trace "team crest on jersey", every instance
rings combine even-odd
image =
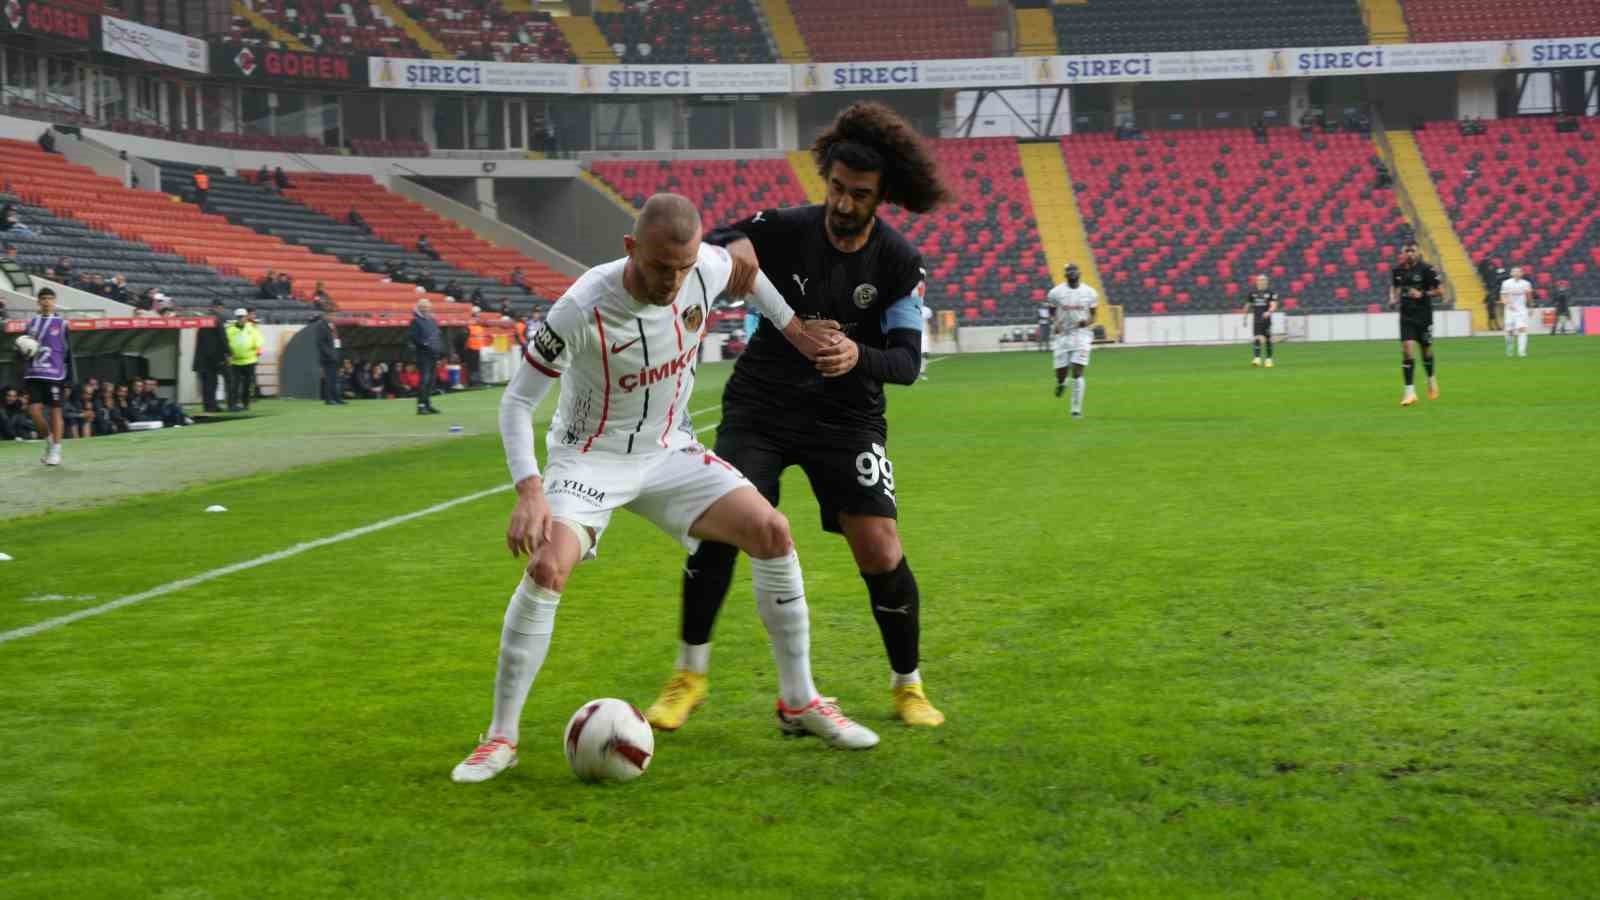
[[[682,315],[682,319],[686,329],[691,332],[698,332],[704,320],[704,311],[702,307],[698,305],[694,305],[685,310]]]
[[[531,342],[533,346],[547,362],[554,363],[565,349],[565,342],[546,325],[536,334]]]
[[[853,299],[856,306],[861,309],[867,309],[876,301],[878,292],[876,287],[869,283],[864,283],[857,286],[853,293]]]

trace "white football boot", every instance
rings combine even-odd
[[[516,746],[503,738],[494,738],[480,743],[472,754],[454,768],[451,774],[452,781],[459,783],[480,783],[491,779],[517,765],[518,760]]]
[[[58,442],[47,442],[47,447],[46,452],[42,461],[44,465],[53,466],[57,466],[61,464],[62,458],[61,444]]]
[[[777,704],[777,717],[781,731],[791,735],[815,735],[831,746],[839,749],[860,750],[876,746],[879,741],[878,734],[845,716],[839,708],[835,698],[818,697],[799,710],[787,708],[780,699]]]

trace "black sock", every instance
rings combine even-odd
[[[1415,365],[1414,361],[1409,359],[1404,361],[1402,367],[1403,371],[1404,383],[1408,387],[1414,385],[1414,375]]]
[[[1427,375],[1431,378],[1434,376],[1435,366],[1434,358],[1430,357],[1424,357],[1424,365]]]
[[[899,674],[908,674],[916,670],[919,664],[920,602],[918,586],[906,559],[902,558],[898,567],[887,573],[873,575],[862,573],[862,577],[867,586],[873,614],[879,628],[892,670]]]
[[[1268,359],[1272,358],[1273,351],[1272,346],[1272,340],[1270,336],[1265,337],[1265,354]]]
[[[737,548],[731,545],[707,541],[686,560],[683,578],[680,635],[683,642],[692,645],[706,644],[710,641],[715,620],[731,584],[738,553]]]
[[[1252,352],[1253,358],[1258,358],[1261,354],[1261,346],[1260,342],[1252,342]]]

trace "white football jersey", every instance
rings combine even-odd
[[[659,307],[635,301],[622,286],[626,258],[598,266],[581,276],[550,310],[542,328],[530,339],[524,352],[527,363],[548,376],[560,377],[559,403],[547,436],[549,450],[630,454],[653,452],[694,443],[695,437],[685,426],[685,407],[692,391],[699,346],[709,324],[713,300],[725,289],[733,268],[730,257],[722,248],[702,243],[698,261],[672,304]]]
[[[1097,290],[1082,281],[1075,289],[1063,283],[1056,286],[1048,293],[1048,300],[1055,310],[1056,332],[1071,335],[1079,330],[1079,322],[1089,317],[1091,311],[1097,306],[1098,298]]]
[[[1532,295],[1532,285],[1526,279],[1516,278],[1509,278],[1501,284],[1501,298],[1505,306],[1505,312],[1510,315],[1526,315],[1529,308],[1529,301]]]

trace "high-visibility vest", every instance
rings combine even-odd
[[[475,323],[471,323],[468,327],[468,336],[466,345],[469,350],[480,351],[488,345],[487,333],[482,325]]]
[[[204,172],[198,172],[193,175],[193,180],[196,188],[203,191],[209,189],[209,175]]]

